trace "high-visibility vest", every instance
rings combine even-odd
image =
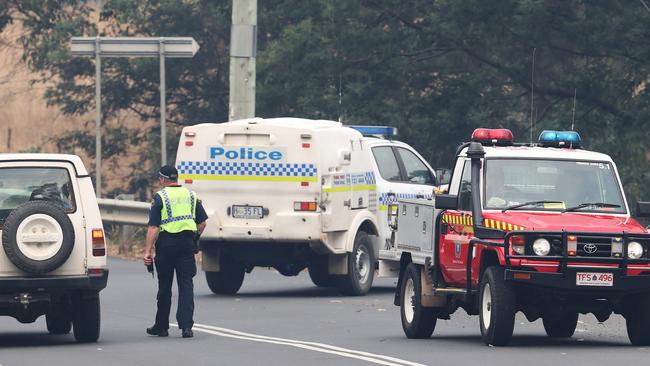
[[[195,193],[184,187],[179,186],[175,187],[166,187],[156,193],[162,198],[162,206],[160,230],[169,233],[178,233],[184,231],[197,231],[197,226],[195,222],[197,199]]]

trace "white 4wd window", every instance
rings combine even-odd
[[[41,200],[51,202],[61,207],[67,212],[75,212],[75,206],[72,189],[71,179],[66,168],[23,167],[22,168],[0,168],[0,223],[2,223],[13,209],[22,204],[29,201]]]
[[[407,149],[399,147],[383,146],[371,148],[381,176],[385,180],[392,182],[410,183],[422,185],[435,185],[435,181],[430,171],[421,159],[412,152]]]

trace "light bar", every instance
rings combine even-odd
[[[578,132],[574,131],[560,131],[544,130],[539,137],[539,145],[547,147],[565,147],[574,148],[579,147],[581,142],[581,138]]]
[[[509,129],[496,129],[478,128],[473,131],[471,138],[471,142],[472,141],[478,142],[484,145],[497,145],[501,146],[512,145],[514,139],[513,134]]]
[[[397,128],[388,126],[372,126],[352,125],[348,126],[349,127],[358,131],[365,136],[377,136],[385,138],[390,138],[397,135]]]

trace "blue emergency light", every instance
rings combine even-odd
[[[539,145],[547,147],[564,147],[575,148],[580,147],[581,142],[581,138],[578,132],[574,131],[560,131],[544,130],[539,137]]]
[[[358,131],[365,136],[377,136],[389,139],[397,135],[397,128],[393,127],[385,126],[376,126],[354,125],[348,126],[349,127]]]

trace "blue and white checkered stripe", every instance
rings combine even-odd
[[[416,193],[396,193],[389,196],[386,192],[379,194],[379,201],[380,205],[386,205],[397,201],[401,199],[415,199],[418,194]],[[422,196],[425,199],[429,199],[434,196],[431,194],[426,194]]]
[[[195,211],[195,199],[194,192],[189,191],[191,203],[191,213],[193,213],[189,215],[185,215],[174,217],[172,214],[172,210],[171,206],[167,192],[164,189],[160,191],[162,197],[164,201],[164,205],[166,209],[167,219],[161,220],[161,225],[167,224],[169,223],[187,220],[192,220],[194,219],[193,215]]]
[[[315,164],[303,163],[270,163],[236,162],[192,161],[181,161],[178,166],[179,174],[196,175],[216,175],[239,176],[270,176],[313,177],[318,173]]]
[[[376,184],[376,179],[373,171],[369,172],[365,172],[365,178],[366,184],[372,184],[372,185]]]

